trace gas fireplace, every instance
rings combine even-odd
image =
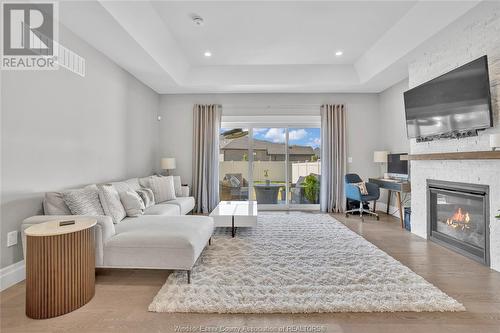
[[[428,220],[428,233],[429,239],[453,250],[476,260],[488,266],[489,264],[489,186],[485,185],[459,183],[453,182],[432,180],[427,180]]]

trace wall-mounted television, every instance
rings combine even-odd
[[[404,92],[404,100],[408,138],[415,138],[419,141],[431,140],[437,138],[462,137],[477,135],[478,130],[485,129],[493,126],[487,55],[475,60],[414,88]]]

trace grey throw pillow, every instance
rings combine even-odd
[[[118,192],[113,185],[109,184],[101,184],[97,186],[99,198],[104,211],[105,215],[110,216],[115,224],[119,223],[127,214],[120,200],[120,197]]]
[[[126,212],[126,215],[130,217],[136,217],[144,213],[145,205],[143,201],[136,191],[128,190],[130,191],[121,192],[119,195],[122,203]]]
[[[162,202],[176,199],[174,184],[174,181],[172,176],[163,177],[159,176],[152,176],[149,178],[149,182],[154,195],[155,201],[157,204]]]
[[[96,185],[91,185],[81,189],[71,190],[62,192],[62,196],[65,203],[68,207],[73,215],[105,215],[104,211],[101,205],[99,198],[98,190]]]
[[[147,208],[152,206],[155,204],[155,200],[154,195],[151,189],[147,188],[143,188],[136,191],[137,193],[143,201],[146,209]]]
[[[65,203],[62,196],[62,192],[47,192],[43,201],[43,207],[45,215],[70,215],[72,214],[69,208]]]

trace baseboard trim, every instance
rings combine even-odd
[[[25,278],[25,265],[24,260],[0,269],[0,292],[24,280]]]

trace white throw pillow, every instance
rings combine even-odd
[[[360,193],[363,195],[368,195],[368,190],[367,190],[365,182],[360,182],[358,183],[354,183],[354,185],[355,185],[360,189]]]
[[[147,188],[143,188],[136,191],[137,193],[143,201],[146,209],[147,208],[152,206],[155,204],[155,200],[154,195],[151,189]]]
[[[179,176],[172,176],[174,181],[174,185],[175,193],[176,197],[181,197],[182,195],[182,190],[181,177]]]
[[[91,215],[95,216],[100,215],[105,215],[104,211],[101,205],[99,198],[98,190],[96,185],[91,185],[81,189],[71,190],[62,192],[62,196],[65,203],[68,207],[73,215]]]
[[[100,201],[104,211],[105,215],[112,217],[114,223],[117,224],[127,216],[126,212],[120,200],[120,197],[118,192],[113,185],[109,184],[101,184],[97,186],[98,188],[98,192]]]
[[[154,195],[155,201],[157,204],[162,202],[176,199],[174,184],[174,181],[172,176],[163,177],[159,176],[151,176],[149,179],[149,183]]]
[[[143,201],[136,191],[128,190],[130,191],[120,192],[120,199],[125,209],[127,216],[132,217],[136,217],[144,213],[145,205]]]

